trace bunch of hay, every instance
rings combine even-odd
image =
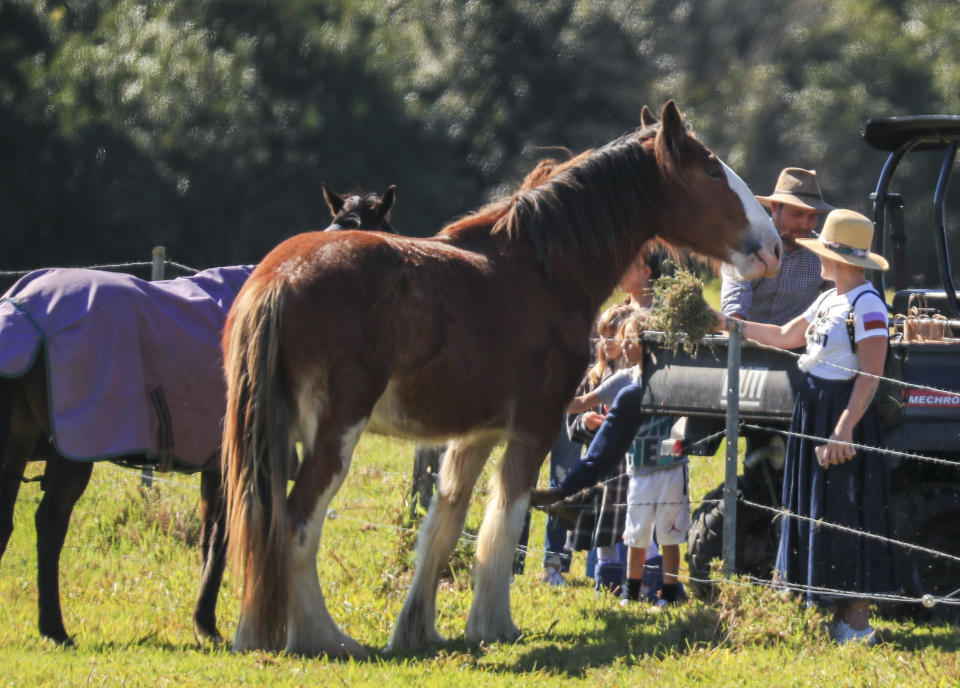
[[[695,356],[703,337],[714,330],[715,319],[703,297],[703,285],[700,279],[688,270],[677,267],[671,271],[672,264],[668,261],[665,265],[664,275],[657,280],[654,287],[653,305],[647,318],[646,325],[649,329],[663,332],[666,336],[666,346],[676,353],[681,345],[687,353]]]

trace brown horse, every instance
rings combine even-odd
[[[687,130],[673,101],[664,107],[660,124],[645,109],[642,128],[565,163],[546,168],[510,199],[493,203],[425,240],[353,232],[296,236],[277,246],[259,265],[231,307],[223,339],[228,391],[223,450],[231,557],[244,570],[243,596],[234,649],[282,649],[295,653],[363,656],[366,649],[340,631],[327,610],[318,579],[316,557],[327,506],[346,475],[357,440],[365,430],[434,442],[448,441],[437,492],[420,532],[416,573],[388,648],[417,648],[441,640],[435,628],[437,576],[462,530],[471,491],[494,443],[508,441],[478,537],[473,603],[465,633],[473,641],[514,640],[519,634],[509,611],[509,569],[537,472],[556,435],[557,422],[588,364],[590,327],[596,313],[644,242],[655,237],[734,264],[747,278],[779,270],[780,243],[775,229],[744,183]],[[287,495],[287,467],[298,440],[305,451],[291,491]]]
[[[0,368],[0,535],[0,560],[12,534],[14,508],[26,464],[30,460],[46,461],[41,487],[45,493],[36,512],[38,563],[39,627],[41,634],[59,643],[72,643],[63,624],[59,594],[59,560],[73,507],[87,486],[93,466],[92,459],[83,461],[66,459],[55,446],[58,440],[48,390],[46,357],[39,351],[30,367],[15,377],[5,377]],[[195,631],[199,639],[220,642],[221,638],[216,626],[216,604],[225,564],[225,529],[219,454],[218,448],[201,469],[201,498],[203,574],[193,617]],[[328,190],[324,184],[323,192],[334,218],[329,230],[349,227],[393,231],[388,222],[388,214],[394,199],[394,187],[390,187],[381,199],[375,194],[340,196]],[[216,330],[209,334],[213,344],[210,360],[189,360],[189,372],[217,366],[219,336],[229,303],[250,271],[250,266],[224,269],[240,271],[240,278],[231,294],[228,290],[220,293],[227,301],[220,312],[214,307],[211,319],[199,321]],[[156,463],[155,457],[131,455],[114,458],[125,465],[148,465]],[[71,286],[82,289],[85,274],[92,282],[97,271],[72,271],[76,279]],[[172,469],[193,473],[197,467],[173,464]],[[146,288],[145,284],[130,277],[132,289]],[[30,282],[55,279],[53,271]],[[114,422],[126,423],[129,419],[100,419],[103,424]],[[223,400],[224,394],[221,388],[210,396]],[[17,293],[16,284],[7,295],[14,299]],[[90,426],[88,433],[95,435],[99,428]],[[109,394],[110,390],[99,390],[98,394]]]

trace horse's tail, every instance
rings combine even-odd
[[[287,406],[279,363],[280,332],[284,295],[282,282],[274,281],[246,284],[229,314],[223,335],[224,363],[228,389],[222,452],[222,464],[226,494],[229,554],[235,568],[244,571],[241,618],[237,633],[240,649],[279,649],[285,643],[287,604],[289,585],[289,533],[286,502],[288,454],[290,450],[287,417]]]

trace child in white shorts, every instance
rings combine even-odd
[[[685,593],[677,578],[680,559],[679,545],[685,541],[690,522],[688,460],[682,453],[682,443],[672,438],[663,440],[657,430],[674,425],[673,418],[655,418],[642,426],[627,456],[630,473],[624,541],[628,547],[627,580],[622,593],[623,600],[639,600],[647,549],[654,543],[654,533],[662,555],[663,583],[657,608],[687,600]]]

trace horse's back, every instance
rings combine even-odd
[[[369,393],[362,405],[372,405],[371,430],[410,436],[457,435],[479,427],[506,428],[526,399],[541,396],[545,386],[557,385],[556,398],[570,395],[586,362],[586,320],[578,324],[550,293],[550,286],[530,258],[502,260],[494,239],[473,242],[469,250],[443,237],[420,239],[344,231],[335,235],[302,235],[280,245],[261,264],[251,281],[272,279],[286,284],[282,332],[284,366],[289,386],[298,387],[302,371],[321,371],[326,385],[352,385],[351,393]]]

